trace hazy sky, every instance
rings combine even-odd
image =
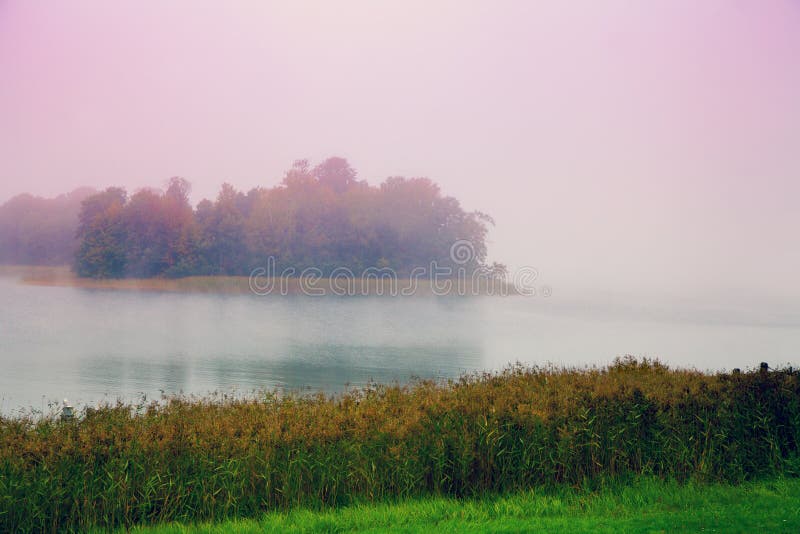
[[[84,1],[54,2],[0,0],[0,202],[23,191],[50,196],[83,185],[161,186],[169,176],[182,175],[194,184],[194,198],[213,197],[223,180],[243,188],[276,184],[294,159],[344,155],[374,185],[389,175],[429,176],[470,209],[482,209],[497,219],[490,246],[491,257],[515,266],[533,265],[554,288],[696,291],[703,289],[800,294],[800,89],[800,4],[797,0],[531,1],[508,2],[362,1],[312,2]]]

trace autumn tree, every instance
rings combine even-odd
[[[279,270],[294,269],[297,274],[311,266],[328,275],[341,266],[357,273],[371,267],[390,267],[400,274],[407,274],[417,267],[429,268],[431,263],[471,270],[484,266],[487,257],[486,237],[491,218],[478,212],[466,212],[455,198],[442,195],[438,186],[427,178],[390,177],[377,188],[357,179],[357,173],[344,158],[329,158],[313,168],[306,159],[296,161],[278,186],[252,189],[246,194],[225,183],[214,201],[202,200],[194,211],[189,202],[190,183],[180,178],[171,179],[165,192],[140,190],[127,201],[122,190],[112,188],[85,201],[80,220],[81,247],[76,265],[81,276],[179,276],[195,274],[246,275],[273,257]],[[454,259],[450,251],[454,242],[468,242],[466,253]]]

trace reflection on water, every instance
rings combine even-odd
[[[353,345],[303,345],[295,344],[284,351],[266,352],[245,356],[231,355],[219,357],[191,358],[184,354],[165,355],[164,359],[122,358],[117,356],[84,358],[77,363],[76,381],[80,392],[93,392],[102,396],[106,391],[147,393],[150,398],[160,390],[171,392],[199,393],[214,390],[227,391],[234,388],[247,391],[258,389],[302,390],[307,389],[331,392],[342,390],[346,386],[360,386],[372,382],[402,381],[414,377],[444,377],[455,376],[480,366],[481,356],[474,347],[434,347],[424,346],[388,347],[368,347]]]
[[[800,361],[800,316],[797,306],[702,306],[697,303],[640,303],[636,306],[614,301],[572,302],[551,299],[503,298],[339,298],[179,295],[25,286],[10,278],[0,278],[0,413],[10,413],[22,407],[40,408],[43,402],[67,397],[76,404],[160,396],[160,392],[196,394],[278,388],[335,391],[372,382],[406,381],[413,377],[455,377],[466,371],[498,369],[516,361],[531,364],[607,364],[616,356],[627,354],[658,357],[670,364],[710,369],[754,366],[764,358],[775,365]]]

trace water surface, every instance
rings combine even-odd
[[[379,297],[235,296],[198,294],[171,294],[22,285],[13,277],[0,277],[0,412],[8,414],[23,409],[47,409],[47,403],[67,397],[76,405],[173,393],[204,394],[215,391],[244,393],[266,388],[323,390],[330,393],[376,381],[407,381],[413,377],[454,377],[469,371],[499,369],[516,361],[528,364],[605,365],[621,354],[656,357],[669,364],[709,370],[754,367],[764,358],[772,364],[800,363],[800,310],[792,303],[739,306],[680,301],[629,302],[611,297],[589,300],[512,297],[422,297],[400,298]]]

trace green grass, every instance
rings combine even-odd
[[[641,477],[629,486],[616,484],[596,492],[587,492],[571,489],[518,493],[503,497],[463,501],[441,498],[402,501],[394,504],[359,505],[324,511],[300,510],[266,514],[259,520],[234,520],[214,524],[184,525],[175,523],[163,526],[135,528],[130,531],[145,534],[296,532],[488,532],[518,532],[531,531],[554,532],[674,532],[678,531],[735,532],[800,532],[800,479],[781,479],[745,483],[737,486],[718,484],[680,484]]]

